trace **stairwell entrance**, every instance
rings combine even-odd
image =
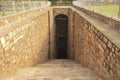
[[[68,17],[67,16],[63,14],[60,14],[55,17],[56,31],[56,58],[59,59],[67,59],[67,47],[68,33]]]

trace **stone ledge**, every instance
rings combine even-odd
[[[119,42],[120,39],[120,35],[119,37],[120,33],[113,29],[114,28],[109,27],[109,25],[107,25],[99,21],[98,20],[91,17],[85,14],[79,10],[78,10],[73,7],[72,8],[73,10],[79,14],[84,18],[86,19],[84,20],[86,20],[95,27],[97,28],[95,29],[97,29],[105,36],[114,44],[120,49],[120,40]],[[111,34],[111,32],[112,32],[112,33]]]

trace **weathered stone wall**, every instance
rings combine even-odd
[[[71,56],[74,60],[79,62],[83,65],[90,68],[96,72],[102,79],[103,80],[119,80],[120,78],[120,48],[114,44],[111,40],[106,37],[106,35],[105,35],[98,30],[95,25],[88,20],[87,19],[84,15],[80,14],[78,10],[73,9],[73,13],[71,9],[71,14],[69,15],[73,15],[72,16],[70,20],[71,22],[70,31],[72,33],[69,33],[70,37],[69,38],[70,45],[69,49],[72,56]]]
[[[73,36],[75,31],[74,30],[74,24],[73,26],[74,22],[75,21],[73,21],[75,17],[74,16],[74,12],[71,8],[69,11],[70,13],[69,24],[70,22],[68,29],[68,51],[69,55],[67,56],[71,59],[74,59],[74,36]]]
[[[55,52],[56,52],[55,48],[56,50],[55,45],[55,32],[54,19],[53,12],[53,8],[51,8],[50,13],[49,17],[50,15],[50,21],[49,19],[50,23],[49,21],[50,29],[50,34],[49,32],[50,38],[50,48],[49,46],[50,51],[49,55],[49,59],[54,59],[55,57]]]
[[[33,9],[35,10],[31,10],[27,11],[29,10],[25,11],[11,15],[5,16],[1,18],[0,19],[0,27],[10,23],[13,22],[20,20],[29,16],[32,14],[36,13],[38,11],[38,9]],[[44,9],[40,9],[39,11],[42,11]]]
[[[65,14],[63,15],[69,16],[69,8],[67,7],[57,7],[59,8],[55,7],[57,8],[53,8],[54,17],[55,17],[60,14]]]
[[[115,18],[110,17],[106,15],[101,14],[87,9],[81,7],[73,6],[80,10],[84,12],[86,14],[91,16],[92,17],[96,18],[96,19],[101,21],[106,24],[114,28],[115,30],[120,32],[120,20],[119,20]]]
[[[48,60],[49,46],[49,35],[50,31],[52,28],[49,22],[50,19],[52,24],[52,11],[50,7],[45,7],[47,8],[42,8],[34,10],[29,12],[25,12],[12,17],[6,17],[5,19],[9,23],[1,24],[0,31],[0,79],[1,79],[5,76],[9,76],[11,75],[19,69],[25,67],[32,66],[38,63],[44,62],[44,61]],[[51,16],[49,19],[48,16],[51,15]],[[1,19],[1,21],[4,21],[4,19]],[[51,51],[53,51],[52,49]],[[18,18],[20,19],[17,19]]]
[[[112,23],[114,24],[111,24],[111,19],[107,21],[106,20],[108,19],[105,17],[101,17],[101,18],[96,14],[92,14],[92,12],[88,11],[82,8],[76,9],[72,7],[59,8],[55,8],[47,7],[46,8],[42,8],[33,10],[31,11],[25,12],[11,16],[0,19],[0,79],[1,79],[5,76],[9,76],[11,75],[19,69],[37,64],[38,62],[41,63],[49,59],[53,59],[56,57],[55,54],[55,45],[56,47],[55,40],[55,16],[59,14],[63,14],[67,15],[69,20],[68,35],[68,54],[69,58],[79,62],[83,65],[90,68],[95,71],[99,76],[103,78],[103,80],[119,80],[120,78],[120,48],[113,42],[108,37],[96,28],[97,26],[89,20],[83,15],[79,13],[79,11],[80,10],[84,12],[85,13],[96,16],[95,18],[102,20],[104,19],[104,21],[102,22],[107,22],[114,27],[119,24],[119,20],[118,22],[114,21]],[[102,26],[104,25],[99,25]]]

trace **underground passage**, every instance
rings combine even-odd
[[[59,59],[67,59],[67,45],[68,41],[67,43],[68,37],[68,17],[67,16],[63,14],[60,14],[55,17],[56,31],[56,56],[57,54],[56,58]]]
[[[120,26],[120,21],[107,17],[95,12],[81,6],[73,5],[69,5],[66,1],[67,5],[62,6],[49,5],[32,9],[32,5],[29,10],[18,13],[16,11],[15,15],[6,16],[0,19],[0,80],[120,80],[120,32],[119,34],[120,28],[118,30],[119,24]],[[21,4],[25,6],[33,4],[29,2],[29,3]],[[60,4],[63,0],[60,0]],[[35,1],[34,3],[33,5],[35,5]],[[52,0],[57,1],[59,0]]]

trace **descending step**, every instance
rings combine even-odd
[[[34,67],[32,67],[20,70],[12,77],[8,79],[5,80],[101,80],[100,78],[95,75],[97,74],[95,74],[90,70],[81,66],[82,65],[78,64],[71,60],[63,59],[55,59],[57,60],[53,60],[43,63],[44,64],[39,64]]]

